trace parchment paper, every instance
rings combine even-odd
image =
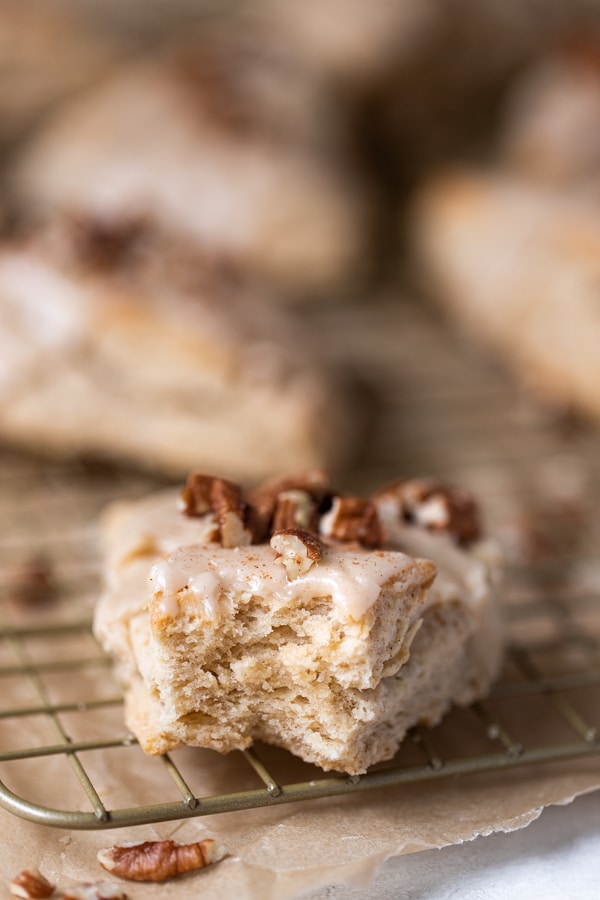
[[[129,840],[173,838],[183,842],[216,835],[226,844],[231,856],[212,868],[161,885],[131,884],[126,888],[130,897],[216,898],[237,897],[279,900],[334,881],[366,886],[379,865],[389,856],[467,841],[479,835],[521,828],[538,817],[544,806],[568,802],[577,795],[600,788],[600,767],[596,759],[416,785],[360,795],[185,821],[101,832],[62,831],[35,825],[3,812],[0,816],[3,838],[0,847],[0,872],[5,885],[20,869],[36,865],[58,885],[102,879],[106,875],[94,859],[98,849]],[[123,771],[121,775],[125,780],[136,773]]]

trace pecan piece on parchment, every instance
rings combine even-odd
[[[199,870],[219,861],[225,856],[225,850],[214,839],[206,839],[188,844],[179,844],[172,840],[148,841],[109,848],[98,852],[97,857],[99,864],[112,874],[125,879],[143,882],[160,882],[194,870]]]

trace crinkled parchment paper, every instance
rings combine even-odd
[[[172,838],[186,842],[209,836],[221,838],[231,855],[215,867],[159,885],[124,884],[130,897],[217,898],[232,897],[280,900],[318,886],[340,881],[366,886],[379,865],[389,856],[469,841],[476,836],[522,828],[538,817],[544,806],[568,802],[577,795],[600,787],[600,763],[595,759],[463,777],[299,804],[140,827],[90,832],[60,830],[33,824],[3,811],[0,815],[3,839],[0,845],[0,871],[5,884],[21,869],[35,864],[58,885],[101,879],[106,875],[96,862],[97,850],[123,841]],[[118,773],[124,781],[137,780],[134,768]],[[63,782],[63,801],[68,804],[68,786]],[[53,765],[46,765],[46,777],[52,779]],[[210,766],[206,766],[205,779],[210,781]]]

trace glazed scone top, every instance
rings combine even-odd
[[[177,617],[191,599],[196,614],[210,622],[217,622],[227,611],[229,597],[247,593],[267,598],[275,596],[291,605],[308,604],[313,598],[328,597],[334,605],[339,619],[360,621],[379,596],[384,586],[392,586],[399,591],[432,581],[436,569],[429,561],[414,559],[398,551],[370,551],[324,545],[322,558],[306,572],[295,578],[289,578],[284,565],[269,545],[245,546],[231,549],[197,544],[182,547],[151,567],[150,580],[153,589],[152,622]]]
[[[309,597],[330,597],[340,619],[360,621],[385,587],[400,591],[406,587],[431,584],[439,570],[430,599],[440,603],[464,592],[476,606],[486,598],[489,587],[488,568],[464,547],[478,540],[479,528],[474,502],[468,497],[421,480],[395,485],[372,498],[344,497],[334,492],[323,472],[315,471],[269,483],[247,492],[225,479],[193,473],[179,496],[171,489],[139,502],[133,516],[128,503],[110,510],[112,569],[125,569],[141,561],[150,577],[153,616],[163,624],[193,604],[208,621],[218,622],[233,592],[285,597],[292,603],[301,603]],[[427,525],[413,513],[402,512],[401,494],[414,498],[428,492],[442,507],[445,502],[460,509],[444,523],[439,515]]]

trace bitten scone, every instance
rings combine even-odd
[[[0,437],[15,444],[63,456],[88,454],[126,461],[182,478],[198,460],[233,477],[255,479],[286,470],[291,461],[297,467],[326,465],[329,454],[346,445],[342,396],[312,352],[297,316],[238,284],[220,280],[181,252],[170,259],[134,237],[135,230],[95,222],[89,234],[79,234],[77,251],[65,240],[38,240],[0,248]]]
[[[107,569],[106,590],[95,611],[95,634],[114,659],[125,690],[127,723],[146,752],[157,754],[186,744],[226,751],[245,748],[258,739],[283,747],[320,767],[356,774],[394,755],[408,728],[418,722],[435,724],[452,703],[467,704],[487,691],[500,663],[502,634],[495,603],[491,568],[475,550],[479,540],[475,511],[469,499],[470,527],[461,516],[433,514],[438,535],[427,534],[436,502],[452,512],[457,496],[445,490],[424,517],[406,511],[401,485],[369,499],[336,494],[321,471],[315,471],[246,490],[221,478],[192,473],[180,497],[173,491],[109,508],[104,523]],[[420,542],[430,558],[421,558]]]

